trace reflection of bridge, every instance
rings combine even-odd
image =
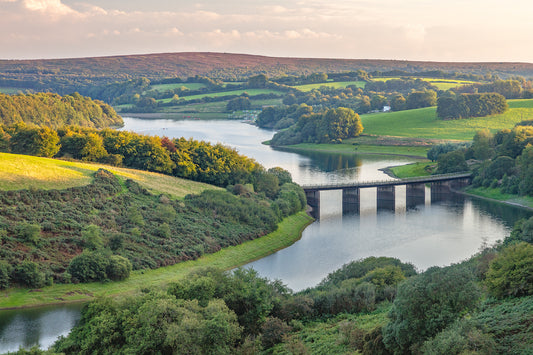
[[[360,188],[377,188],[377,208],[382,209],[395,210],[395,186],[400,185],[406,185],[406,206],[409,208],[425,202],[425,184],[431,184],[431,193],[432,201],[436,200],[439,194],[448,193],[450,187],[455,188],[463,187],[469,184],[471,179],[471,173],[456,173],[452,174],[433,175],[424,177],[411,178],[383,181],[344,183],[324,185],[308,185],[302,186],[306,194],[308,204],[312,207],[315,215],[318,216],[320,207],[320,191],[333,190],[342,190],[342,205],[343,213],[358,213],[360,209]]]

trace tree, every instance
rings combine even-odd
[[[438,160],[438,164],[437,173],[440,174],[450,173],[461,172],[468,170],[468,167],[465,160],[464,154],[461,150],[456,150],[451,152],[439,155]]]
[[[363,127],[359,115],[349,108],[340,107],[336,109],[329,109],[323,116],[321,124],[318,128],[320,132],[318,133],[320,140],[327,142],[331,140],[351,138],[359,135],[363,132]]]
[[[494,135],[487,129],[484,129],[477,132],[476,133],[473,139],[472,149],[474,157],[477,159],[482,160],[490,159],[494,153],[494,151],[492,147],[494,139]]]
[[[39,270],[39,266],[34,262],[27,260],[14,267],[12,278],[13,281],[25,286],[30,287],[41,287],[46,285],[46,278],[44,273]]]
[[[485,282],[491,293],[500,298],[511,296],[517,297],[524,296],[533,295],[533,245],[525,242],[520,243],[508,246],[491,262],[487,273]]]
[[[423,91],[413,92],[408,95],[406,101],[406,105],[407,109],[413,109],[426,107],[433,106],[437,105],[437,95],[435,91],[431,90],[426,90],[428,91]]]
[[[240,96],[234,99],[230,100],[229,100],[226,106],[226,111],[232,112],[235,111],[249,110],[251,108],[251,104],[250,99],[246,96]]]
[[[112,280],[117,281],[123,280],[129,277],[131,272],[132,268],[131,262],[127,259],[121,256],[117,255],[113,255],[109,257],[109,262],[106,268],[106,273],[108,278]]]
[[[383,331],[385,346],[396,353],[403,353],[416,348],[424,341],[432,337],[441,331],[458,318],[460,314],[472,308],[477,304],[480,294],[473,275],[469,269],[458,266],[444,268],[432,267],[422,274],[412,277],[399,285],[398,292],[389,315],[390,321]]]
[[[72,259],[67,269],[67,270],[75,282],[82,282],[103,281],[107,279],[106,269],[109,263],[109,259],[100,252],[85,252]]]

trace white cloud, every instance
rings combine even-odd
[[[75,12],[75,11],[66,5],[62,4],[60,0],[24,0],[23,3],[26,9],[33,11],[39,11],[44,12],[55,15],[62,15],[71,14]]]

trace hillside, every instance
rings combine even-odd
[[[99,169],[103,168],[113,173],[120,179],[131,179],[154,194],[164,193],[180,200],[188,194],[198,194],[207,189],[221,189],[215,186],[146,171],[116,167],[99,164],[94,164],[69,161],[14,154],[0,153],[0,190],[41,189],[63,189],[88,185],[92,181],[94,173]]]

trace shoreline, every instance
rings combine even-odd
[[[285,151],[296,152],[315,152],[334,153],[352,155],[365,155],[388,156],[394,156],[405,157],[420,160],[425,160],[426,158],[419,155],[402,154],[398,153],[384,152],[373,152],[361,150],[355,150],[351,151],[330,149],[321,149],[305,148],[290,146],[279,146],[275,147],[271,146],[274,149]],[[384,147],[380,146],[376,145],[376,147]],[[389,147],[395,147],[393,146],[386,146]]]
[[[191,272],[198,269],[208,267],[214,267],[226,270],[230,270],[244,265],[272,254],[293,244],[300,239],[305,228],[315,221],[304,210],[282,220],[277,230],[264,236],[238,245],[225,248],[213,254],[207,254],[197,259],[183,262],[161,268],[135,271],[127,280],[103,283],[98,282],[82,284],[58,284],[38,289],[21,289],[13,288],[0,291],[0,311],[5,310],[23,309],[86,302],[102,296],[116,297],[135,292],[142,288],[152,286],[159,287],[183,278]],[[70,300],[62,297],[75,297]],[[79,298],[75,296],[85,296]]]

